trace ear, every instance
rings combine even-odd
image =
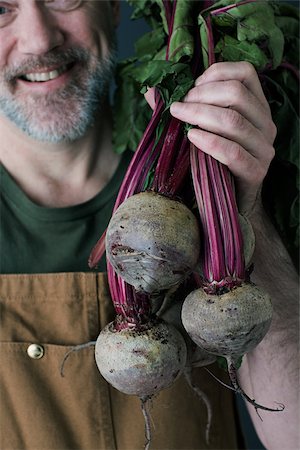
[[[113,21],[115,28],[117,28],[120,22],[120,0],[110,0],[110,2],[112,10],[113,17]]]

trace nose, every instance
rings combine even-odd
[[[28,2],[27,7],[22,12],[18,26],[18,49],[22,54],[40,55],[45,54],[57,47],[59,47],[64,41],[64,35],[58,24],[55,20],[55,17],[43,6],[43,2],[34,2],[33,4]]]

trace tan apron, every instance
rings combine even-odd
[[[144,449],[144,423],[138,399],[118,392],[104,381],[96,367],[93,347],[73,352],[65,362],[63,378],[60,373],[60,367],[65,354],[72,346],[96,339],[100,329],[114,317],[105,275],[90,273],[62,273],[39,275],[2,275],[0,279],[1,319],[1,450],[115,450],[127,450]],[[206,409],[195,393],[190,389],[183,377],[177,381],[173,387],[162,392],[154,399],[150,410],[153,430],[152,450],[165,449],[232,449],[237,448],[232,393],[213,380],[205,370],[197,368],[194,372],[194,380],[211,400],[213,415],[210,446],[205,445]]]

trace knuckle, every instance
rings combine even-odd
[[[217,62],[216,62],[212,64],[211,64],[209,68],[207,69],[211,72],[217,72],[219,70],[220,66],[221,65]]]
[[[196,86],[196,87],[191,88],[184,97],[183,100],[183,102],[192,102],[199,101],[199,87]]]
[[[229,108],[225,110],[225,122],[230,128],[234,129],[238,129],[240,130],[245,128],[246,122],[243,116],[236,111],[232,109]]]
[[[275,156],[275,148],[273,146],[269,146],[268,148],[267,155],[268,156],[267,163],[269,165]]]
[[[223,69],[224,62],[214,62],[216,63],[212,63],[205,71],[205,75],[213,79],[217,78],[217,80],[222,73]]]
[[[268,135],[270,138],[271,142],[274,142],[277,135],[277,128],[275,124],[271,119],[269,123],[267,129]]]
[[[245,91],[245,89],[241,82],[240,82],[237,80],[233,80],[228,83],[229,96],[232,104],[237,104],[241,99],[244,95]]]
[[[236,163],[242,163],[245,159],[245,151],[239,144],[232,142],[231,141],[230,150],[230,159]]]
[[[246,78],[250,77],[249,78],[257,75],[257,73],[254,67],[251,63],[246,61],[242,61],[241,63],[241,67],[243,70],[245,76]]]
[[[275,155],[275,149],[273,146],[265,136],[260,147],[261,150],[260,155],[258,158],[261,162],[261,163],[266,165],[268,167],[270,164]]]

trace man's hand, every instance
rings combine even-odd
[[[276,127],[272,120],[269,106],[262,89],[257,73],[251,64],[244,62],[231,63],[225,62],[214,64],[209,68],[196,80],[195,85],[188,93],[183,102],[175,102],[171,107],[171,114],[178,119],[197,126],[189,131],[187,138],[200,149],[226,165],[235,177],[240,212],[246,213],[252,210],[263,180],[267,172],[274,153],[273,143],[276,135]]]
[[[257,74],[251,65],[243,62],[231,63],[224,62],[212,65],[195,83],[195,87],[190,90],[183,102],[172,104],[171,113],[179,119],[197,126],[189,132],[188,138],[200,149],[226,165],[235,176],[240,210],[251,215],[251,220],[256,236],[256,247],[254,257],[254,271],[251,277],[253,281],[266,290],[272,298],[274,313],[270,330],[260,344],[251,352],[244,356],[242,365],[239,371],[239,379],[243,388],[251,398],[259,399],[260,403],[268,405],[275,401],[285,403],[285,410],[277,413],[261,412],[262,422],[254,408],[249,409],[256,430],[265,447],[271,450],[282,449],[293,450],[299,447],[299,294],[298,277],[291,260],[281,240],[263,209],[260,201],[256,201],[262,183],[274,154],[273,144],[276,134],[276,128],[272,120],[269,106],[262,90]],[[149,103],[153,105],[153,90],[149,90],[146,97]]]

